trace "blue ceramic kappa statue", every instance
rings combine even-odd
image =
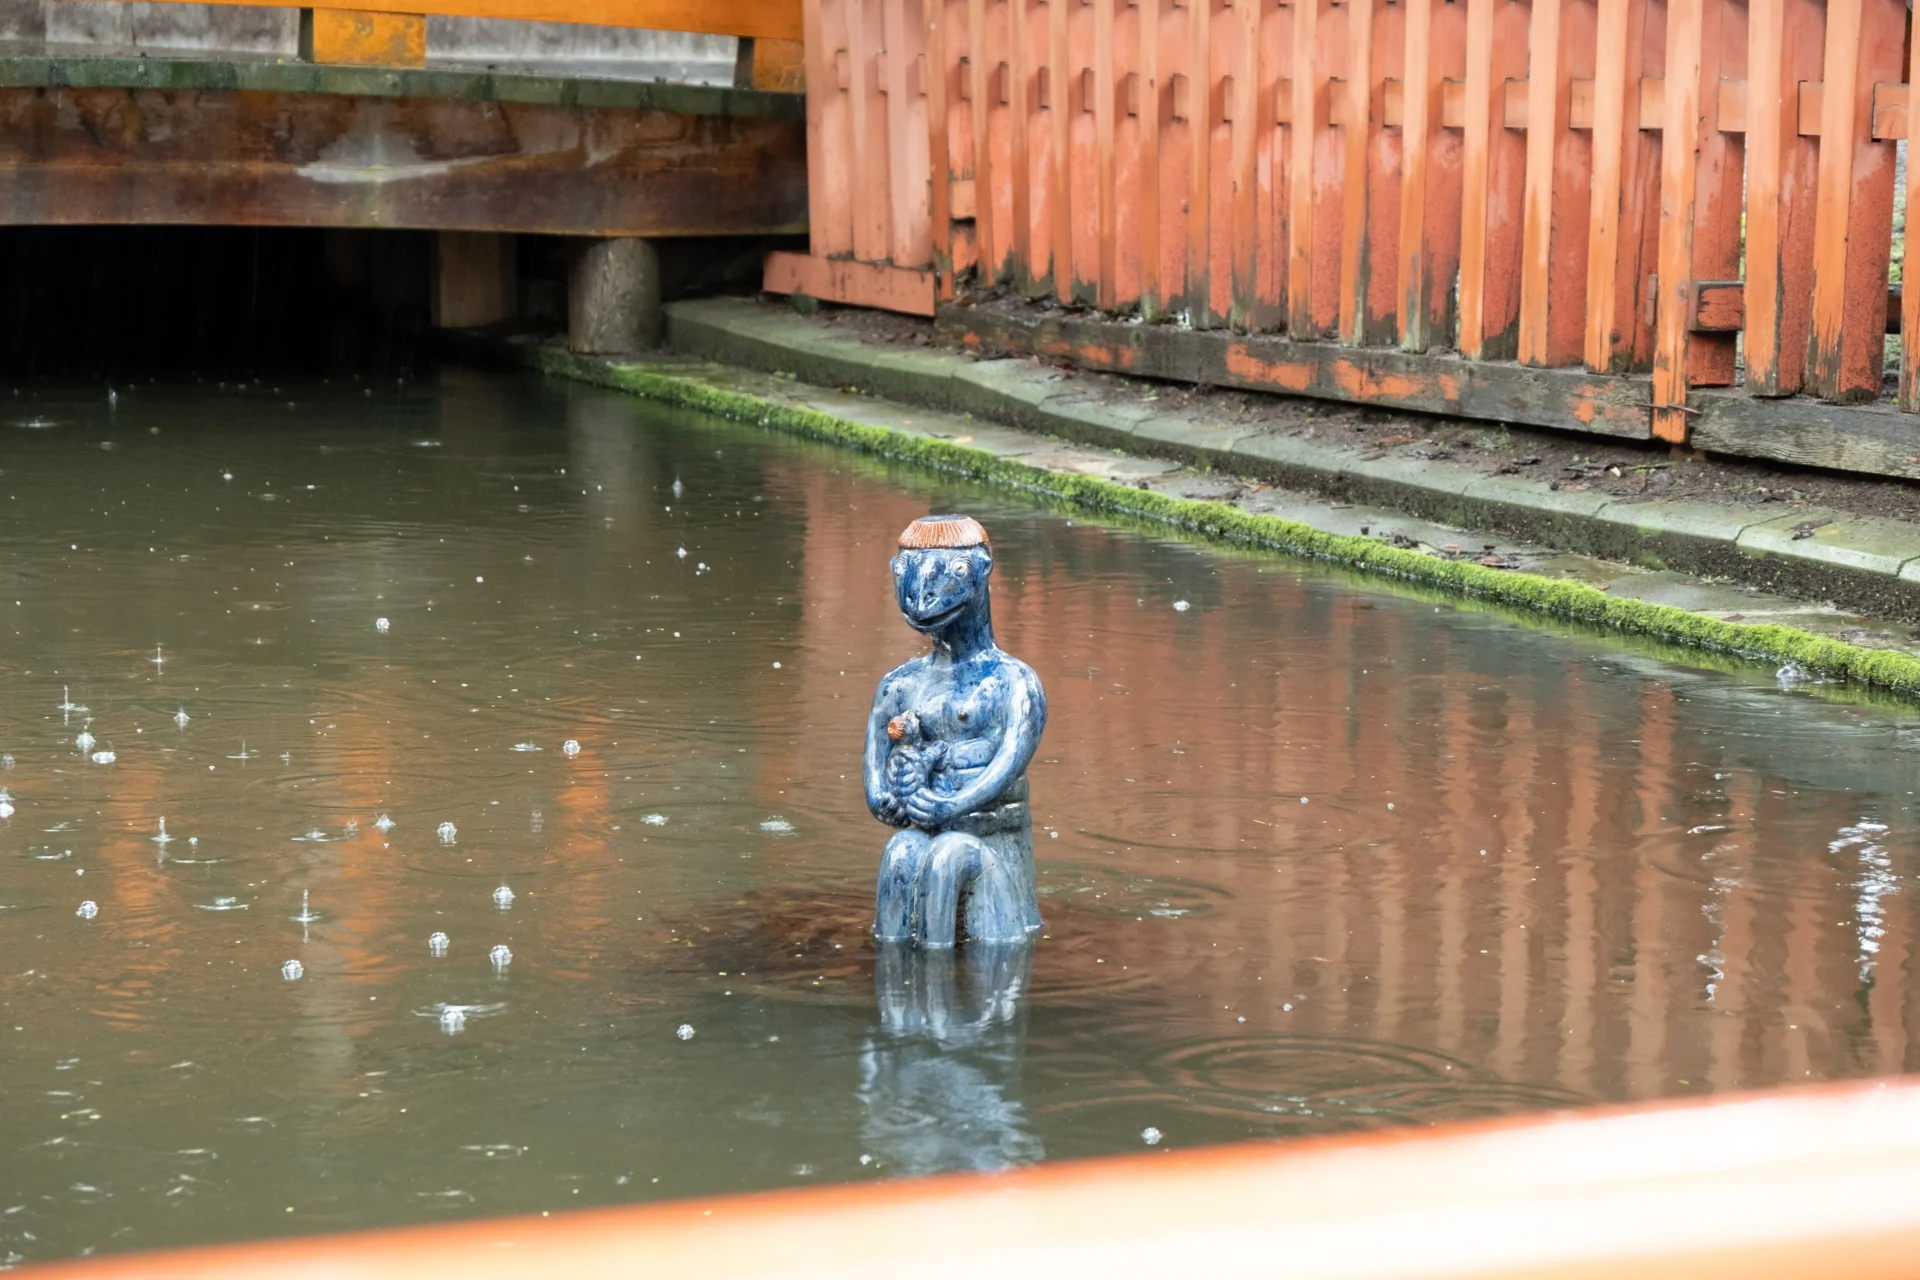
[[[902,533],[892,567],[898,604],[908,625],[932,638],[933,650],[889,672],[879,684],[868,721],[863,772],[867,804],[876,818],[900,830],[886,844],[878,880],[874,936],[884,942],[916,941],[925,948],[952,948],[961,934],[983,943],[1021,942],[1042,926],[1035,886],[1026,772],[1046,723],[1046,701],[1038,678],[1028,666],[997,648],[992,632],[988,581],[994,561],[985,529],[968,516],[928,516],[915,521]]]

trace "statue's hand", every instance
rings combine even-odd
[[[905,810],[914,825],[922,827],[933,827],[942,825],[959,815],[960,810],[951,799],[938,796],[926,787],[920,787],[905,798]]]
[[[870,805],[875,817],[890,826],[903,828],[913,824],[906,807],[898,796],[890,792],[883,794]]]

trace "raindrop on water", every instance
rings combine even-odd
[[[428,947],[431,955],[435,957],[442,957],[446,955],[450,942],[448,935],[443,932],[436,931],[428,938]]]
[[[671,490],[677,500],[684,492],[684,487],[681,480],[676,477],[671,486]]]
[[[383,813],[372,825],[384,834],[392,829],[395,824],[390,817]]]
[[[451,844],[455,842],[457,835],[457,829],[454,824],[449,821],[444,821],[437,827],[437,834],[442,843]]]
[[[93,752],[91,758],[95,764],[110,764],[116,761],[116,755],[111,749]]]
[[[516,896],[511,888],[503,883],[492,893],[492,900],[497,907],[504,910],[510,907],[514,901]]]
[[[84,753],[91,751],[97,740],[88,732],[84,731],[75,738],[75,745],[77,749]]]
[[[90,899],[81,903],[77,909],[76,914],[79,918],[90,920],[98,915],[99,909],[96,903]]]
[[[1145,1144],[1151,1146],[1159,1144],[1163,1136],[1162,1132],[1155,1127],[1149,1126],[1141,1131],[1141,1138]]]
[[[675,1033],[678,1039],[685,1041],[691,1040],[695,1035],[695,1029],[689,1024],[682,1024],[677,1028]]]
[[[14,814],[15,809],[10,796],[5,789],[0,789],[0,819],[10,818]]]
[[[159,817],[158,822],[158,833],[151,838],[152,842],[163,846],[171,842],[174,838],[167,834],[164,817]]]
[[[1172,607],[1175,611],[1182,612],[1188,611],[1191,607],[1190,603],[1185,600],[1178,600],[1172,603]]]
[[[289,981],[299,980],[304,975],[304,965],[297,959],[289,959],[282,966],[281,973],[284,980]]]
[[[788,834],[794,831],[793,825],[782,817],[773,817],[762,822],[759,827],[764,831],[775,834]]]
[[[562,744],[563,753],[570,757],[577,756],[581,749],[580,745],[577,740],[569,739]]]
[[[489,951],[489,959],[495,969],[504,969],[510,965],[513,958],[511,950],[504,944],[497,944]]]
[[[646,815],[642,819],[644,824],[659,826],[666,825],[667,821],[665,815],[655,813]]]
[[[184,728],[189,722],[191,718],[182,706],[176,713],[173,719],[177,726]]]
[[[466,1019],[464,1011],[456,1007],[449,1007],[442,1011],[438,1022],[443,1032],[449,1035],[457,1034],[464,1030]]]
[[[687,550],[683,547],[679,547],[676,552],[677,557],[684,560],[688,554]]]
[[[390,628],[390,623],[388,618],[384,617],[378,617],[375,622],[376,631],[383,633],[388,632]]]

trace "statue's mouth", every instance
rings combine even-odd
[[[938,629],[957,618],[967,608],[967,602],[963,601],[948,609],[932,615],[924,615],[914,612],[902,611],[910,624],[917,629],[924,630]]]

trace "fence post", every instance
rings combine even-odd
[[[1519,306],[1519,279],[1526,142],[1525,135],[1505,128],[1505,82],[1526,76],[1529,10],[1511,0],[1467,0],[1467,38],[1463,133],[1460,304],[1460,350],[1469,359],[1509,359],[1516,353]]]
[[[1750,0],[1747,111],[1747,198],[1744,356],[1747,392],[1763,396],[1786,396],[1801,390],[1809,344],[1819,141],[1799,133],[1799,85],[1822,75],[1825,22],[1821,0]]]
[[[1461,258],[1462,133],[1442,125],[1444,82],[1465,75],[1466,7],[1450,0],[1406,0],[1405,67],[1403,75],[1403,166],[1399,244],[1399,341],[1403,349],[1417,353],[1447,343],[1453,334],[1453,284]]]
[[[1890,259],[1895,143],[1872,140],[1872,94],[1875,83],[1900,79],[1907,10],[1903,0],[1829,0],[1820,122],[1811,333],[1806,380],[1808,388],[1824,398],[1846,402],[1878,398],[1883,374],[1887,271]]]
[[[1661,135],[1642,128],[1642,80],[1659,75],[1666,34],[1664,0],[1599,0],[1593,112],[1591,202],[1587,270],[1586,366],[1594,371],[1622,373],[1649,366],[1652,360],[1654,331],[1649,306],[1649,284],[1657,261]]]

